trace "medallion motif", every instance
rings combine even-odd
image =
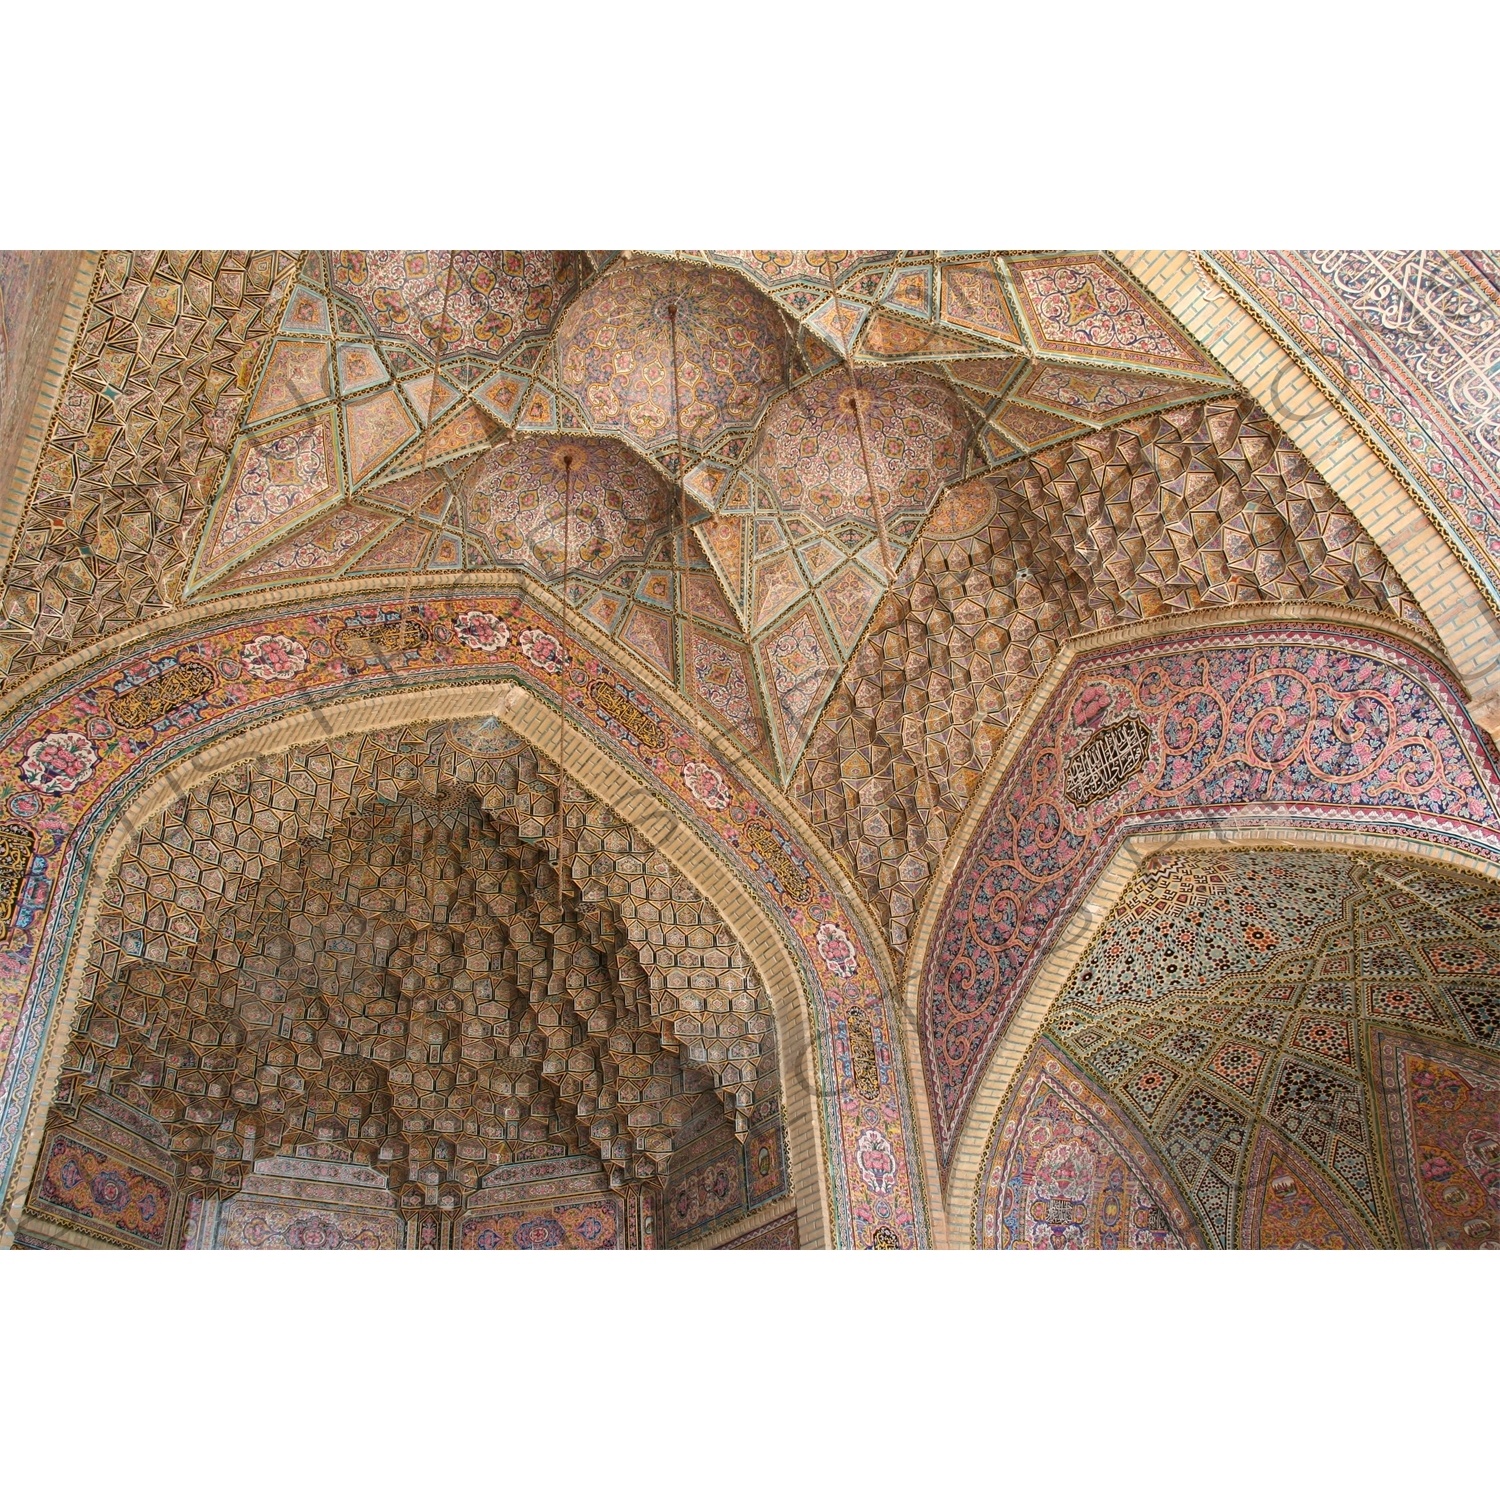
[[[861,1098],[873,1101],[879,1095],[879,1077],[878,1056],[873,1029],[868,1016],[863,1010],[854,1010],[850,1015],[848,1025],[850,1060],[855,1089]]]
[[[308,664],[308,653],[299,641],[282,634],[264,634],[256,637],[241,648],[241,659],[252,676],[265,681],[282,681],[292,679],[305,670]]]
[[[856,1163],[867,1187],[873,1192],[882,1196],[888,1194],[895,1185],[896,1173],[893,1149],[889,1140],[880,1129],[868,1128],[859,1134],[856,1149]]]
[[[800,905],[806,902],[809,894],[809,883],[770,827],[764,823],[752,822],[745,825],[743,832],[744,840],[769,868],[793,904]]]
[[[829,971],[839,978],[852,978],[858,969],[858,956],[843,928],[833,922],[825,922],[817,929],[816,944],[820,955]]]
[[[92,776],[98,760],[97,750],[87,736],[73,731],[53,731],[29,746],[21,764],[21,778],[35,790],[59,796],[73,791]]]
[[[348,621],[335,631],[332,638],[332,649],[336,655],[375,662],[394,652],[409,652],[418,650],[429,641],[430,634],[426,625],[419,621],[407,619],[373,623]]]
[[[13,825],[0,827],[0,938],[7,932],[16,914],[22,890],[30,873],[35,852],[35,837],[29,830]]]
[[[537,666],[550,673],[558,673],[565,658],[561,644],[556,636],[538,629],[527,629],[520,632],[519,643],[521,652]]]
[[[507,625],[492,613],[475,609],[459,615],[455,620],[455,629],[461,642],[471,649],[491,653],[510,645],[510,633]]]
[[[683,768],[682,775],[685,785],[696,800],[707,807],[721,811],[730,805],[732,797],[724,777],[714,767],[702,762],[688,762]]]

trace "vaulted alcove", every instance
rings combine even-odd
[[[178,801],[137,836],[106,891],[85,1004],[75,1026],[28,1209],[33,1239],[57,1227],[123,1245],[247,1248],[663,1248],[713,1237],[789,1191],[774,1023],[760,979],[717,912],[642,836],[491,720],[337,740],[246,765]],[[796,1238],[790,1219],[772,1235]]]

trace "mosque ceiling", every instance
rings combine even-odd
[[[361,1248],[405,1242],[399,1211],[438,1248],[541,1232],[539,1215],[586,1249],[595,1223],[602,1248],[627,1241],[629,1188],[649,1186],[662,1239],[670,1243],[778,1197],[786,1188],[774,1026],[759,978],[713,908],[631,829],[491,721],[465,721],[330,742],[262,760],[203,786],[159,816],[134,839],[106,893],[85,1008],[68,1047],[44,1165],[31,1194],[34,1214],[127,1244],[164,1244],[174,1201],[173,1235],[191,1237],[186,1197],[230,1200],[216,1244],[277,1246],[318,1233]],[[349,1190],[300,1205],[284,1183],[317,1179]]]
[[[884,919],[892,946],[902,952],[942,853],[1008,729],[1047,667],[1068,640],[1092,630],[1220,605],[1301,600],[1353,605],[1427,630],[1422,613],[1379,549],[1263,411],[1241,398],[1178,407],[1062,443],[1021,463],[954,485],[929,516],[912,566],[887,595],[830,700],[789,787],[829,846],[839,851]]]
[[[1101,255],[916,252],[332,252],[231,254],[105,254],[9,572],[3,648],[11,682],[79,645],[181,604],[252,594],[279,584],[517,566],[565,592],[570,604],[681,689],[780,777],[796,768],[824,704],[934,504],[953,485],[1130,417],[1226,391],[1228,380],[1128,275]]]
[[[946,843],[1006,728],[1062,642],[1090,629],[1218,604],[1303,599],[1354,604],[1428,630],[1419,608],[1368,536],[1275,426],[1117,262],[1104,253],[896,251],[424,251],[105,252],[8,566],[0,649],[9,686],[80,646],[184,605],[318,582],[353,592],[421,574],[426,582],[495,567],[520,569],[560,594],[569,610],[644,663],[793,794],[879,911],[899,954]],[[1234,252],[1201,263],[1271,318],[1409,468],[1482,572],[1495,496],[1488,374],[1500,282],[1485,256],[1265,256]]]
[[[1428,864],[1308,849],[1158,855],[1133,881],[1061,993],[995,1127],[978,1211],[979,1243],[1004,1247],[1482,1248],[1500,1243],[1495,1096],[1500,1074],[1500,887]]]
[[[378,607],[345,633],[363,671],[399,619],[444,671],[533,665],[546,692],[595,650],[633,685],[618,703],[693,721],[692,798],[735,824],[731,761],[754,759],[809,863],[831,850],[901,964],[919,946],[919,1056],[870,1019],[894,978],[827,913],[813,930],[834,1058],[862,1103],[837,1160],[859,1198],[841,1243],[920,1243],[910,1143],[884,1101],[904,1068],[926,1071],[939,1192],[978,1159],[976,1097],[1059,924],[1128,817],[1215,821],[1225,809],[1318,799],[1317,826],[1343,831],[1367,814],[1444,848],[1491,847],[1493,757],[1443,683],[1452,624],[1395,530],[1390,561],[1339,495],[1379,530],[1377,509],[1330,468],[1337,494],[1284,433],[1274,393],[1259,406],[1111,254],[1033,251],[289,251],[0,254],[0,456],[16,463],[0,654],[7,689],[87,646],[155,621],[109,701],[113,724],[223,678],[224,707],[251,702],[235,665],[182,657],[183,609],[205,603],[241,630],[278,586],[308,584],[319,608]],[[796,1244],[775,1025],[757,964],[682,870],[495,721],[459,721],[347,738],[267,757],[202,785],[137,832],[108,885],[58,1091],[30,1145],[29,1222],[123,1244],[246,1247]],[[1149,862],[1076,970],[1009,1088],[981,1176],[975,1229],[986,1244],[1471,1245],[1496,1240],[1494,1090],[1500,1086],[1495,887],[1378,854],[1239,850]],[[1184,271],[1322,391],[1320,411],[1370,445],[1500,607],[1500,442],[1495,428],[1500,272],[1483,252],[1204,252]],[[29,923],[52,891],[41,834],[62,836],[60,797],[115,739],[92,697],[74,694],[45,733],[21,735],[3,849]],[[1068,645],[1095,631],[1178,618],[1196,633],[1089,648],[1047,705],[1031,700]],[[311,651],[290,625],[256,632],[236,657],[259,683],[295,679]],[[1003,750],[1007,769],[967,852],[952,848]],[[769,890],[800,911],[795,860],[774,836]],[[1091,793],[1094,740],[1136,769]],[[1195,611],[1291,605],[1222,627]]]

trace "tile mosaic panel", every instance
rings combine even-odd
[[[945,895],[921,975],[921,1017],[940,1148],[946,1155],[982,1068],[1052,941],[1127,833],[1205,828],[1233,820],[1258,827],[1393,833],[1493,860],[1500,852],[1500,763],[1469,721],[1453,682],[1416,651],[1347,631],[1269,622],[1256,626],[1200,630],[1095,650],[1077,657],[1021,746],[1017,746]],[[1319,1108],[1339,1109],[1326,1068],[1296,1074],[1272,1067],[1258,1036],[1228,1051],[1210,1050],[1210,1037],[1186,1026],[1167,1040],[1173,1065],[1211,1066],[1224,1087],[1244,1093],[1284,1087],[1282,1108],[1297,1115],[1301,1101],[1332,1089]],[[1331,950],[1319,964],[1321,1005],[1337,1015],[1353,958]],[[1396,988],[1418,959],[1393,943],[1373,949],[1370,970]],[[1304,1034],[1325,1059],[1339,1051],[1336,1026]],[[1145,755],[1101,757],[1099,742],[1119,744],[1122,729]],[[1276,931],[1266,925],[1243,933],[1246,944],[1276,946]],[[1481,985],[1475,1013],[1482,1028],[1488,1005]],[[1102,785],[1077,785],[1080,764]],[[1131,1061],[1123,1038],[1116,1057],[1122,1071]],[[1466,944],[1441,948],[1457,964]]]
[[[1011,1190],[1009,1213],[984,1203],[981,1232],[984,1243],[1005,1245],[1024,1234],[1091,1243],[1082,1168],[1051,1142],[1060,1128],[1033,1097],[1043,1078],[1078,1112],[1080,1099],[1113,1112],[1112,1139],[1142,1142],[1207,1244],[1225,1247],[1481,1246],[1494,1241],[1498,1199],[1491,1190],[1500,1125],[1500,887],[1440,865],[1330,851],[1234,850],[1157,856],[1136,877],[1074,971],[1001,1118],[989,1193]],[[1436,953],[1468,950],[1486,1009],[1476,1025]],[[1404,990],[1415,1000],[1392,1028],[1388,974],[1392,952],[1404,954]],[[1026,1207],[1040,1191],[1044,1150],[1056,1155],[1046,1213]],[[1036,1158],[1008,1165],[1026,1142]]]

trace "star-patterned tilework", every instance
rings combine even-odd
[[[1500,1238],[1500,1201],[1489,1160],[1500,1140],[1494,1079],[1500,1072],[1500,887],[1422,862],[1307,850],[1237,850],[1156,856],[1132,882],[1058,998],[1024,1079],[1073,1074],[1098,1095],[1093,1114],[1110,1123],[1090,1152],[1131,1149],[1163,1171],[1174,1191],[1157,1199],[1186,1206],[1206,1244],[1227,1247],[1479,1246]],[[1037,1235],[1026,1187],[1006,1185],[1019,1169],[1000,1162],[1042,1117],[1034,1083],[1020,1082],[997,1130],[997,1191],[1011,1206],[990,1207],[983,1231],[992,1245]],[[1444,969],[1442,953],[1468,953],[1462,979]]]

